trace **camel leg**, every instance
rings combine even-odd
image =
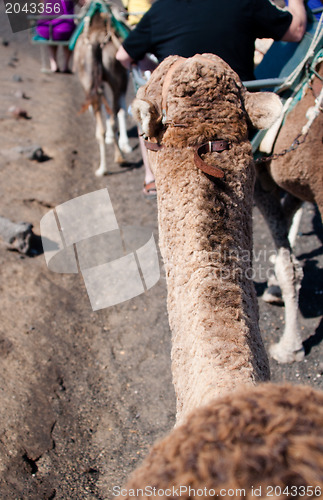
[[[117,119],[119,127],[119,139],[118,143],[120,150],[124,153],[131,153],[132,149],[129,143],[126,126],[126,111],[121,107],[117,114]],[[109,115],[107,115],[106,122],[106,131],[105,140],[106,144],[113,145],[115,141],[114,122],[113,118]]]
[[[282,202],[282,206],[285,217],[287,221],[288,227],[288,237],[291,247],[294,248],[299,227],[302,215],[302,209],[303,201],[293,195],[287,192]]]
[[[294,248],[300,224],[301,219],[303,212],[303,210],[302,205],[295,213],[289,230],[288,237],[291,247]]]
[[[108,172],[107,167],[106,160],[105,137],[105,128],[104,123],[100,109],[95,111],[96,127],[96,138],[99,144],[100,154],[100,164],[98,169],[96,170],[95,175],[99,177],[102,176]]]
[[[288,238],[291,248],[294,248],[299,227],[303,211],[302,206],[303,202],[299,199],[288,193],[286,193],[282,203],[282,208],[286,219],[288,230]],[[267,287],[262,297],[263,300],[268,303],[280,305],[284,305],[282,297],[282,293],[276,275],[272,274],[269,278],[267,283]],[[276,256],[272,255],[270,260],[274,265],[276,261]]]
[[[302,361],[304,358],[304,350],[298,322],[298,301],[300,285],[300,280],[302,273],[293,256],[290,249],[281,247],[278,251],[275,266],[275,273],[282,292],[282,296],[285,307],[285,330],[279,342],[270,347],[270,355],[280,363],[288,363],[296,361]]]
[[[120,108],[117,114],[119,129],[119,146],[122,152],[126,154],[131,152],[132,150],[131,146],[130,146],[128,137],[127,132],[126,117],[127,113],[126,108],[126,101],[124,93],[120,98],[119,103]]]
[[[262,189],[258,180],[255,187],[255,200],[259,209],[262,213],[269,227],[277,249],[277,254],[275,262],[275,272],[281,291],[283,301],[285,305],[285,330],[279,342],[270,348],[270,355],[280,363],[289,363],[295,361],[301,361],[304,357],[304,351],[298,323],[298,300],[300,285],[302,274],[300,267],[292,253],[291,247],[288,238],[288,224],[281,205],[280,200],[270,193]]]
[[[118,143],[118,130],[116,116],[114,116],[106,115],[106,124],[105,143],[110,145],[114,143],[114,161],[119,164],[124,162],[124,158],[122,154],[121,149]]]
[[[124,162],[124,159],[120,145],[120,139],[118,139],[118,125],[120,125],[119,113],[121,109],[119,104],[120,96],[118,92],[112,87],[113,97],[113,108],[114,116],[110,118],[113,132],[114,142],[114,162],[121,164]],[[125,130],[122,131],[123,135],[125,131],[126,124],[125,126],[125,117],[122,125]]]
[[[112,124],[111,116],[105,112],[106,114],[106,126],[105,143],[109,145],[113,144],[114,142],[114,134]]]
[[[124,162],[124,158],[118,143],[118,118],[117,114],[119,110],[119,106],[116,106],[116,100],[114,95],[113,97],[113,104],[114,102],[113,108],[114,114],[110,115],[107,113],[106,108],[102,105],[102,110],[105,115],[106,119],[106,123],[105,144],[114,144],[114,161],[120,164]],[[105,90],[104,90],[105,99],[108,99]]]
[[[121,164],[124,162],[124,158],[118,143],[118,119],[116,115],[114,115],[111,119],[110,117],[112,126],[114,138],[114,159],[115,163],[117,163]]]

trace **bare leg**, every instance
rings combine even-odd
[[[64,66],[63,71],[66,72],[70,72],[69,67],[69,63],[71,56],[72,53],[67,46],[63,46],[64,58]]]
[[[144,140],[141,135],[139,135],[139,142],[141,150],[144,165],[145,171],[145,183],[147,184],[155,180],[154,175],[151,170],[150,167],[146,148],[144,142]],[[140,134],[140,131],[138,131],[139,133]]]
[[[156,192],[155,181],[154,175],[150,168],[147,152],[144,142],[144,140],[141,135],[140,130],[138,130],[139,140],[142,156],[145,170],[144,191],[143,189],[144,194],[148,197],[154,198],[156,196]]]
[[[54,72],[58,71],[57,56],[57,51],[58,47],[57,46],[49,45],[49,52],[50,68],[52,72]]]

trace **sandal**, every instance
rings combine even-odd
[[[155,182],[154,180],[148,183],[144,183],[143,193],[146,199],[155,199],[157,196],[157,194]]]

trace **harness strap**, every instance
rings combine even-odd
[[[165,146],[158,144],[160,143],[155,143],[144,139],[144,143],[147,150],[153,151],[156,152],[162,149]]]
[[[194,161],[196,166],[205,173],[215,178],[223,179],[225,175],[223,170],[213,165],[208,164],[202,160],[201,155],[206,153],[217,152],[219,153],[230,149],[230,143],[225,140],[216,140],[214,141],[210,141],[199,146],[194,146]],[[158,152],[166,146],[146,140],[144,142],[146,149],[151,151]]]
[[[192,59],[197,60],[203,63],[203,62],[214,63],[214,61],[210,58],[197,54],[191,58],[187,59],[183,57],[179,56],[170,67],[167,72],[165,76],[162,88],[162,97],[161,112],[163,124],[167,121],[167,96],[168,92],[172,79],[174,73],[178,67],[186,61]]]
[[[213,165],[208,164],[202,160],[201,155],[210,152],[217,152],[219,153],[230,148],[229,142],[225,140],[216,140],[214,141],[210,141],[201,145],[202,146],[196,146],[194,152],[194,157],[195,165],[201,170],[205,173],[213,177],[218,178],[224,178],[224,174],[223,170]]]
[[[182,57],[179,57],[170,67],[167,72],[165,76],[162,88],[162,98],[161,111],[163,122],[163,124],[166,120],[167,112],[167,96],[169,88],[173,75],[175,71],[186,59]]]

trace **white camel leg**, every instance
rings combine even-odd
[[[107,114],[106,119],[106,124],[105,143],[109,145],[110,145],[114,143],[114,135],[111,120],[111,116]]]
[[[277,255],[275,265],[275,273],[281,289],[283,301],[285,305],[285,330],[279,342],[271,346],[270,353],[272,357],[281,363],[288,363],[296,361],[302,361],[304,357],[304,351],[298,323],[298,299],[302,272],[300,266],[291,254],[290,250],[285,248],[280,248]]]
[[[131,152],[132,150],[131,146],[130,146],[128,137],[127,133],[126,116],[126,104],[125,97],[123,94],[120,99],[120,108],[118,114],[117,114],[119,130],[119,146],[122,152],[126,154]]]
[[[106,119],[105,122],[106,125],[105,130],[105,144],[114,144],[114,161],[119,164],[125,162],[122,154],[121,149],[118,143],[118,129],[116,121],[116,116],[108,115],[106,108],[102,105],[101,110]],[[105,93],[106,100],[107,98]],[[97,174],[100,175],[102,174]]]
[[[262,297],[265,302],[273,304],[283,305],[282,293],[277,279],[274,273],[268,279],[267,287]],[[292,222],[290,226],[288,235],[288,239],[292,248],[294,248],[300,224],[301,219],[303,212],[302,205],[295,213],[293,217]],[[276,255],[271,255],[270,260],[274,265],[276,261]]]
[[[301,219],[303,212],[303,207],[301,206],[296,212],[293,217],[291,226],[290,227],[288,237],[291,247],[294,248],[301,220]]]
[[[273,274],[269,276],[267,283],[267,287],[262,296],[262,300],[268,303],[272,304],[283,305],[283,302],[281,290],[277,279],[275,273],[273,273]]]
[[[122,153],[122,151],[126,153],[131,151],[130,147],[130,151],[123,148],[120,143],[120,138],[118,144],[117,133],[117,129],[115,119],[116,118],[109,115],[107,115],[106,120],[106,124],[105,143],[109,145],[115,144],[115,148],[114,161],[117,163],[123,163],[124,159]],[[120,128],[119,114],[121,109],[117,115],[119,123]]]
[[[111,117],[111,123],[114,134],[114,159],[115,163],[117,163],[121,164],[124,162],[124,158],[119,145],[117,136],[118,134],[117,128],[117,124],[115,118],[117,117],[113,116],[115,117]]]
[[[105,137],[105,128],[104,124],[100,110],[95,112],[96,124],[96,138],[99,144],[100,154],[100,164],[98,169],[96,170],[95,175],[99,177],[102,176],[108,172],[107,167],[106,160]]]
[[[101,109],[102,114],[105,118],[106,129],[105,136],[105,142],[107,145],[111,145],[115,143],[117,131],[115,129],[115,121],[114,117],[110,115],[107,111],[106,107],[102,104]],[[104,96],[108,103],[108,98],[105,88],[104,90]]]

